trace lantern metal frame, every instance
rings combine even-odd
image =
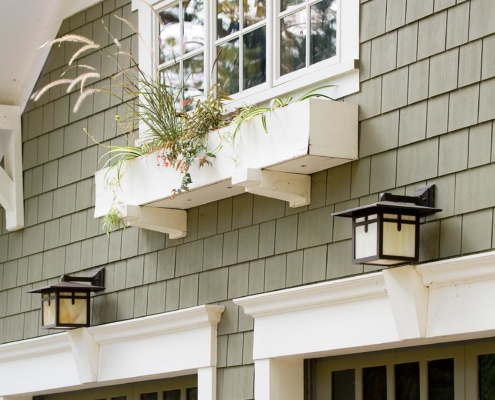
[[[391,266],[407,263],[416,262],[419,260],[419,253],[420,231],[419,226],[421,217],[438,212],[443,210],[434,207],[435,199],[434,184],[416,189],[415,196],[408,196],[394,195],[390,193],[384,193],[380,195],[379,202],[364,206],[333,213],[332,216],[352,218],[352,262],[355,264],[365,264]],[[386,254],[384,250],[384,223],[395,223],[399,232],[402,230],[403,225],[414,225],[414,255],[402,255]],[[356,257],[357,241],[356,229],[363,226],[366,234],[368,230],[368,226],[372,223],[377,223],[376,242],[376,250],[372,256],[364,257]],[[370,216],[377,216],[370,220]],[[394,214],[393,218],[389,217]]]
[[[41,309],[42,327],[48,329],[71,329],[90,326],[90,293],[105,290],[105,271],[103,267],[94,275],[90,277],[72,277],[68,275],[63,275],[59,283],[31,290],[27,293],[41,293]],[[63,309],[62,305],[63,301],[68,299],[72,300],[70,301],[73,306],[77,300],[83,300],[86,304],[86,314],[84,323],[61,321],[60,314]],[[50,308],[52,300],[55,303],[54,308],[54,323],[45,322],[45,303]],[[77,283],[79,282],[87,282],[90,284]]]

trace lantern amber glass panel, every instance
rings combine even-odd
[[[353,222],[354,255],[353,260],[354,263],[361,263],[381,265],[393,265],[410,261],[416,261],[418,257],[418,245],[417,236],[419,232],[419,220],[417,215],[411,215],[377,212],[377,213],[365,216],[356,217]]]

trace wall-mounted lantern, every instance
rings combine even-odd
[[[385,193],[380,196],[380,202],[331,214],[335,216],[352,218],[352,242],[353,252],[352,263],[357,264],[368,264],[388,266],[419,261],[419,227],[420,217],[443,210],[434,208],[434,184],[416,189],[415,196],[402,196]]]
[[[88,327],[90,324],[90,293],[93,292],[104,290],[104,269],[102,268],[93,277],[72,277],[68,275],[63,275],[60,282],[52,285],[32,290],[28,293],[41,293],[41,301],[42,327],[49,329],[70,329],[82,327]],[[89,282],[89,284],[77,283],[78,282]]]

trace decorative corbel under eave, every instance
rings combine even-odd
[[[23,188],[22,159],[21,111],[19,106],[0,105],[0,162],[3,156],[3,168],[0,167],[0,205],[5,209],[6,221],[6,229],[10,231],[14,231],[24,227]]]

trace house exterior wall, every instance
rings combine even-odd
[[[33,288],[56,282],[63,273],[92,272],[95,267],[106,267],[106,291],[93,298],[93,326],[206,304],[218,304],[226,307],[218,327],[218,399],[249,399],[254,397],[253,320],[231,301],[235,298],[370,272],[378,268],[351,264],[350,221],[332,218],[330,213],[378,201],[380,191],[411,195],[417,186],[436,184],[436,206],[444,210],[427,218],[421,227],[420,263],[494,249],[495,155],[493,120],[495,116],[495,7],[490,0],[361,0],[360,92],[342,100],[360,104],[359,160],[312,175],[312,205],[293,210],[281,201],[245,194],[188,210],[187,237],[171,241],[166,235],[132,227],[106,235],[94,217],[94,174],[105,149],[92,142],[83,131],[84,127],[99,141],[106,144],[124,144],[115,125],[115,117],[124,106],[100,95],[86,101],[78,113],[69,112],[77,96],[54,89],[37,103],[30,103],[22,117],[25,212],[26,228],[16,232],[6,232],[3,209],[0,218],[0,343],[8,343],[49,334],[40,327],[39,296],[26,293]],[[60,33],[80,33],[110,47],[115,46],[100,21],[129,49],[136,53],[137,36],[124,24],[112,17],[113,13],[138,23],[129,3],[118,0],[107,0],[65,21]],[[69,46],[54,47],[40,77],[39,86],[58,78],[71,53]],[[102,67],[103,79],[98,85],[108,85],[116,64],[94,52],[86,60]]]

